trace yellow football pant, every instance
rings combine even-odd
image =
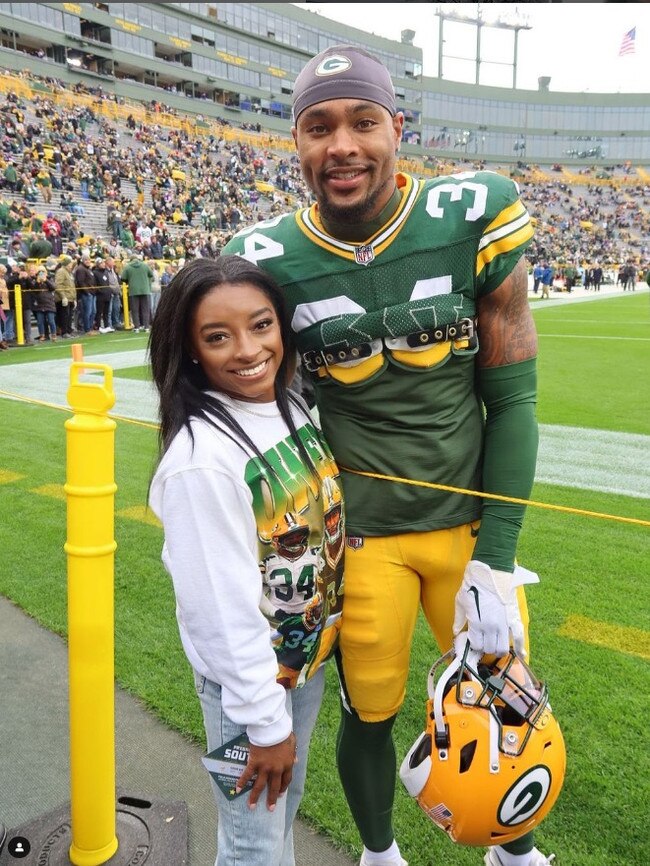
[[[345,688],[351,704],[363,721],[378,722],[397,714],[404,699],[409,666],[411,644],[420,604],[441,651],[445,652],[452,646],[455,599],[467,563],[472,557],[478,522],[448,529],[381,537],[365,537],[361,548],[346,547],[344,608],[341,620],[340,644]],[[528,612],[523,588],[519,588],[519,603],[522,621],[528,634]]]

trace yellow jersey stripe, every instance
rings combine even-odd
[[[500,212],[497,216],[485,229],[483,233],[484,238],[496,229],[511,221],[518,219],[526,210],[520,199]]]
[[[496,256],[502,253],[509,252],[513,250],[533,237],[534,231],[528,220],[522,228],[495,241],[479,253],[476,264],[476,275],[478,276],[486,265],[490,263]]]

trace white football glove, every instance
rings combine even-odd
[[[515,651],[525,657],[525,634],[518,605],[516,588],[520,585],[540,581],[537,575],[519,566],[511,573],[492,569],[486,564],[472,559],[466,567],[462,583],[455,600],[455,615],[453,630],[455,636],[459,634],[467,621],[467,637],[472,649],[483,654],[506,655],[510,647],[511,637]]]

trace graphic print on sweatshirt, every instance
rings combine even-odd
[[[342,606],[343,578],[344,514],[338,470],[327,445],[312,424],[307,423],[297,431],[317,470],[318,480],[307,467],[291,438],[287,437],[263,454],[271,469],[255,456],[247,463],[244,479],[251,492],[259,545],[259,563],[264,584],[260,607],[273,626],[272,641],[278,660],[280,682],[288,688],[302,683],[314,673],[320,663],[332,653],[337,635]]]

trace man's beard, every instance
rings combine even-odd
[[[385,183],[369,193],[363,200],[355,204],[334,205],[326,196],[318,201],[321,217],[330,222],[337,222],[344,225],[356,225],[370,219],[376,207],[377,201],[387,184]]]

